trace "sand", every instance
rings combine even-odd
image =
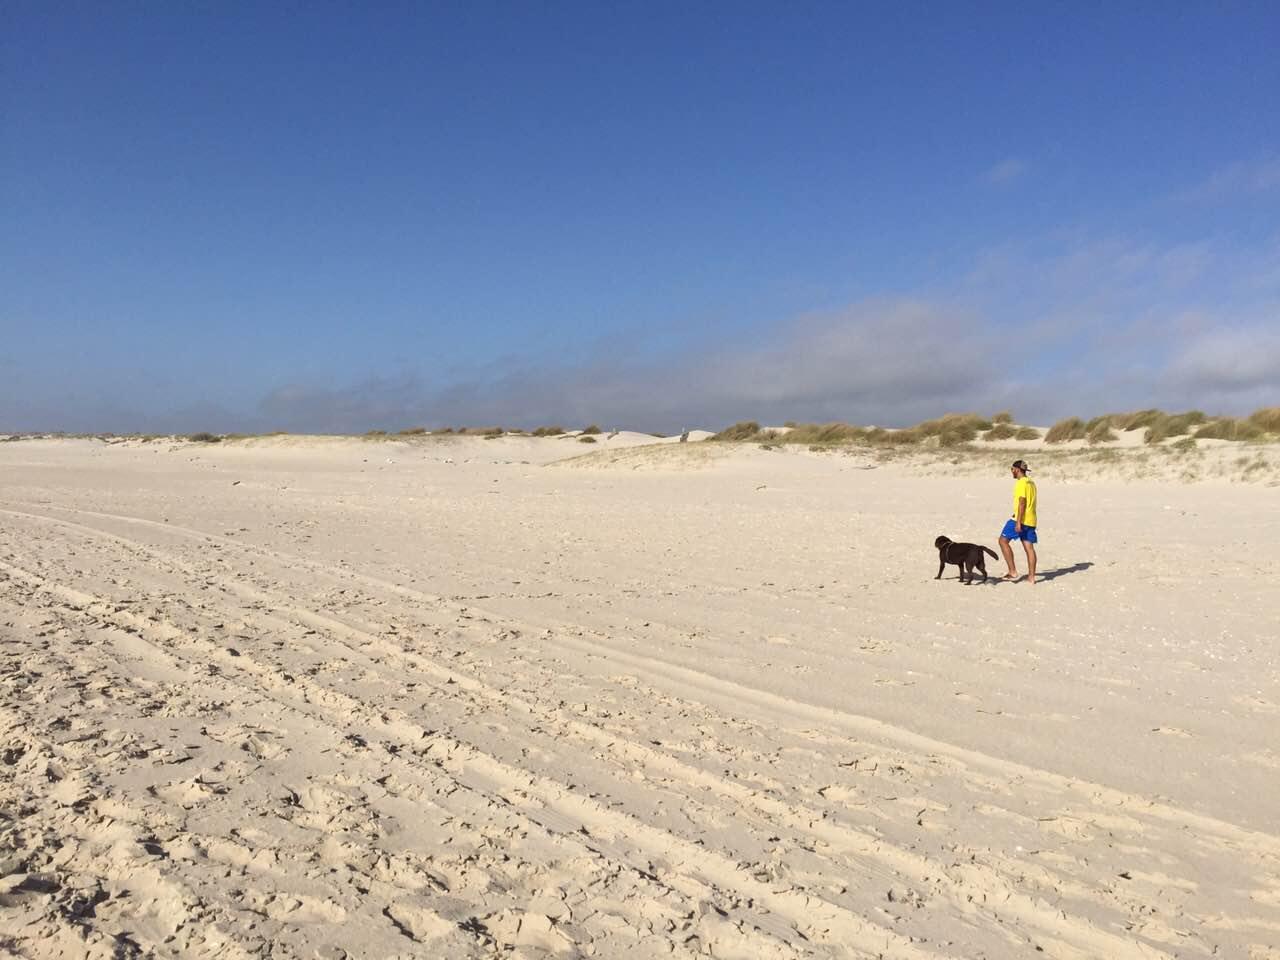
[[[1280,541],[1280,451],[1268,448],[1027,454],[1041,489],[1041,583],[959,585],[953,566],[937,581],[936,535],[994,543],[1008,507],[1007,451],[828,454],[617,435],[590,446],[571,438],[366,440],[271,438],[216,445],[28,439],[0,447],[0,951],[28,957],[517,957],[1280,958],[1280,601],[1274,545]]]

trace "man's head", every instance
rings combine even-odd
[[[1019,478],[1025,476],[1029,473],[1029,468],[1025,460],[1020,459],[1014,461],[1011,466],[1011,470],[1015,478]]]

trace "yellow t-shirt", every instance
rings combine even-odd
[[[1016,521],[1018,514],[1018,502],[1020,498],[1026,497],[1026,504],[1022,521],[1024,525],[1033,527],[1037,525],[1037,494],[1035,482],[1025,476],[1015,480],[1013,495],[1013,517]]]

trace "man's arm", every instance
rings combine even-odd
[[[1020,532],[1023,525],[1023,520],[1025,513],[1027,498],[1024,496],[1018,499],[1017,513],[1015,520],[1015,529]]]

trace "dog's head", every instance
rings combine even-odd
[[[935,548],[940,549],[953,542],[947,536],[938,536],[935,541]]]

